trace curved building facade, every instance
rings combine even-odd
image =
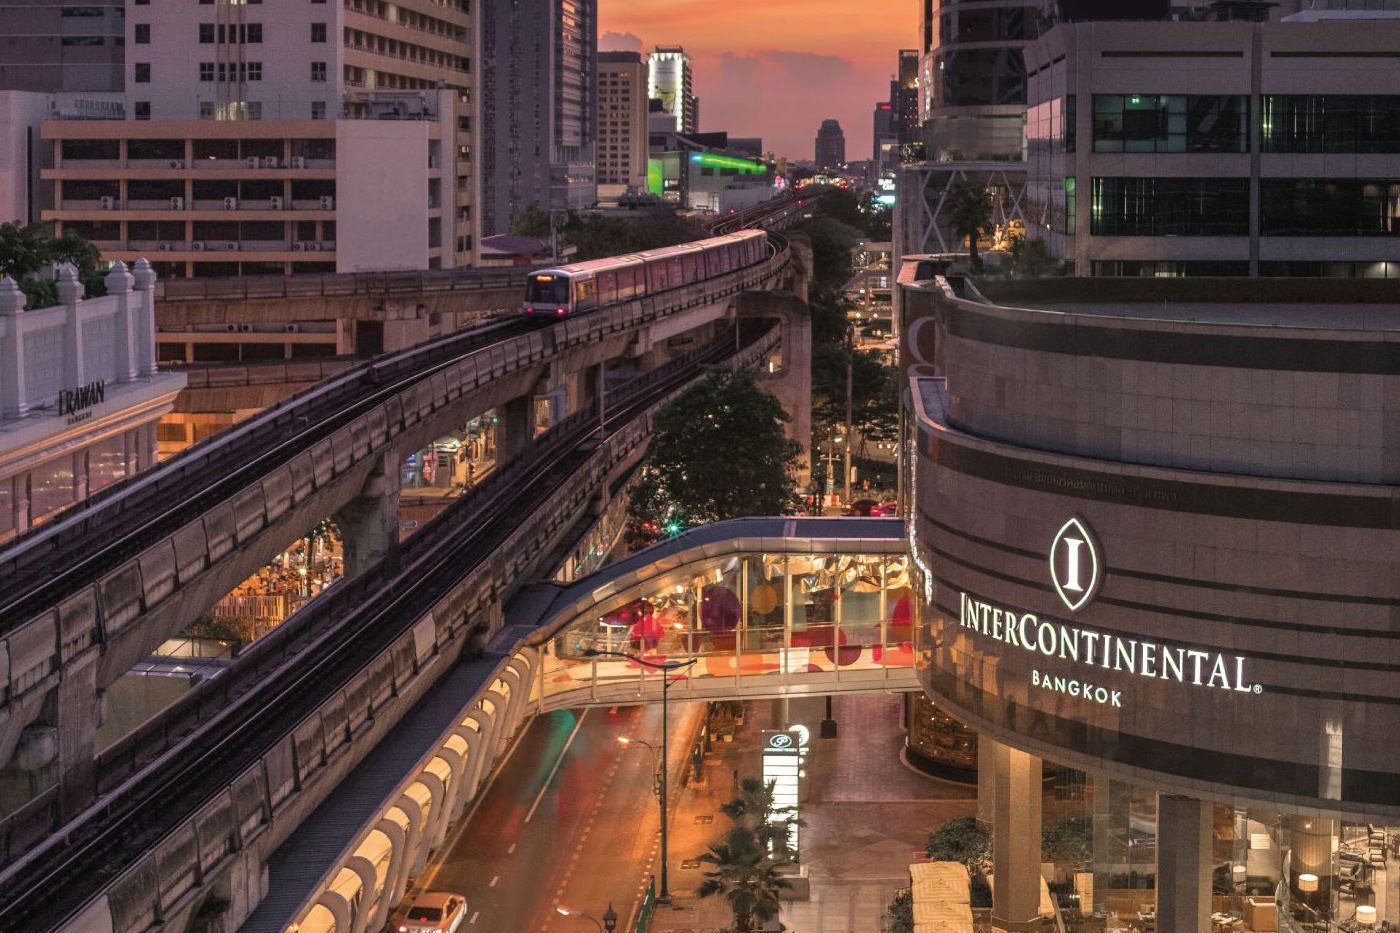
[[[1126,283],[1122,301],[1101,287],[1065,282],[1034,293],[1010,283],[995,302],[939,281],[905,288],[903,329],[914,425],[906,471],[919,588],[916,654],[921,680],[937,704],[1001,744],[1101,775],[1212,805],[1260,807],[1335,823],[1328,856],[1305,866],[1295,837],[1292,858],[1273,869],[1306,897],[1339,873],[1338,852],[1348,848],[1343,825],[1400,821],[1400,756],[1389,741],[1400,728],[1400,331],[1400,307],[1379,293],[1242,293],[1228,279],[1190,286]]]

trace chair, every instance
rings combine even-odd
[[[1256,933],[1275,933],[1277,929],[1277,914],[1275,900],[1271,897],[1248,897],[1245,902],[1243,915],[1246,925]]]

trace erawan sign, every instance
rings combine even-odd
[[[1113,706],[1121,706],[1121,692],[1092,681],[1099,670],[1164,680],[1190,686],[1215,688],[1244,693],[1262,693],[1262,687],[1247,680],[1244,657],[1195,647],[1169,645],[1138,638],[1130,638],[1011,607],[996,605],[964,592],[960,594],[960,625],[996,641],[1045,658],[1076,663],[1091,669],[1081,677],[1055,675],[1036,670],[1032,671],[1032,685]],[[1076,518],[1065,523],[1052,542],[1049,557],[1050,576],[1059,597],[1072,612],[1084,607],[1096,594],[1103,572],[1102,549],[1086,524]]]

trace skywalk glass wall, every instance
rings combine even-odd
[[[597,602],[586,616],[566,625],[546,646],[541,687],[543,698],[584,689],[609,695],[609,686],[631,686],[660,676],[640,661],[659,664],[697,659],[693,667],[672,676],[695,681],[680,693],[701,691],[705,679],[723,678],[725,690],[760,693],[777,683],[862,681],[884,678],[891,669],[912,673],[913,657],[908,561],[907,555],[726,554],[725,556],[689,563]]]

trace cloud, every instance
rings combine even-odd
[[[711,57],[700,55],[696,63],[696,91],[701,100],[701,130],[726,130],[733,136],[761,136],[767,149],[799,159],[811,159],[816,131],[822,119],[839,118],[847,138],[848,159],[868,157],[871,115],[875,101],[888,95],[888,77],[873,69],[860,69],[849,57],[780,49],[767,49],[744,55],[727,52]]]
[[[600,35],[598,41],[598,50],[603,51],[624,51],[641,52],[643,48],[643,40],[631,32],[620,33],[615,31],[607,31]]]

